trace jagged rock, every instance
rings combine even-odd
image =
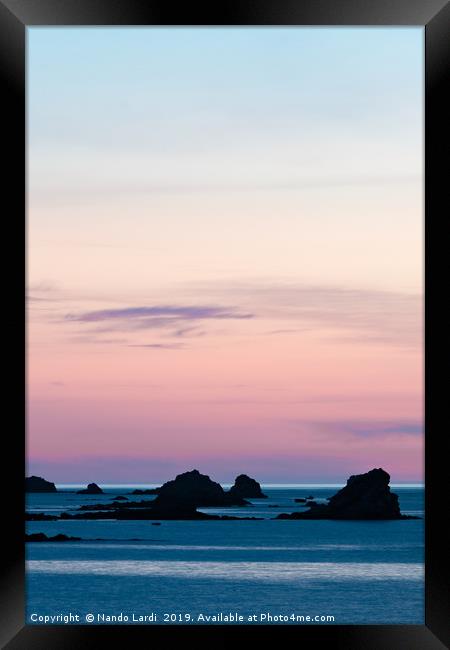
[[[55,484],[46,480],[41,477],[33,476],[25,478],[25,493],[42,493],[57,492]]]
[[[79,520],[77,519],[92,520],[112,519],[119,520],[194,520],[255,520],[260,518],[252,517],[239,517],[223,515],[217,515],[209,514],[197,511],[195,507],[171,505],[165,508],[161,506],[159,509],[149,508],[148,509],[122,508],[114,510],[102,511],[86,511],[74,513],[66,512],[61,513],[59,520]]]
[[[159,490],[159,494],[153,502],[152,505],[155,510],[162,508],[166,510],[172,507],[178,508],[183,507],[217,507],[235,505],[246,505],[249,503],[242,498],[233,494],[225,493],[222,487],[217,483],[212,481],[209,476],[203,475],[197,470],[193,470],[179,475],[174,480],[166,482]]]
[[[348,480],[346,486],[329,499],[328,504],[309,503],[311,509],[305,512],[297,512],[289,514],[283,513],[277,516],[277,519],[340,519],[365,520],[415,518],[401,515],[397,495],[390,492],[389,484],[390,475],[379,467],[364,474],[351,476]]]
[[[50,537],[43,533],[35,533],[31,534],[25,534],[25,542],[53,542],[74,541],[78,541],[82,538],[76,537],[68,536],[64,534],[58,534],[54,536]]]
[[[130,493],[133,495],[151,495],[158,494],[160,488],[154,488],[150,489],[136,489]]]
[[[89,483],[86,489],[80,490],[75,493],[79,494],[103,494],[103,490],[95,483]]]
[[[235,478],[235,483],[230,489],[228,493],[231,496],[241,498],[267,498],[267,495],[262,493],[260,484],[255,479],[251,478],[244,474],[242,474]]]
[[[54,515],[50,515],[43,513],[30,513],[26,512],[25,515],[25,520],[28,521],[54,521],[58,519],[58,517]]]
[[[306,503],[307,499],[305,498],[296,498],[295,497],[294,502],[299,503]]]
[[[139,501],[127,501],[126,503],[114,501],[111,503],[107,503],[85,504],[78,507],[78,510],[86,511],[101,511],[131,508],[148,508],[152,506],[153,502],[152,500],[143,500]]]
[[[127,497],[123,496],[117,496],[113,498],[113,501],[127,501],[128,499]]]

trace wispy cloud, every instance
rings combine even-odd
[[[369,436],[374,437],[389,434],[423,435],[424,424],[421,420],[397,419],[386,420],[370,419],[342,419],[330,421],[292,421],[293,425],[302,429],[326,435],[347,434],[366,437]]]
[[[254,315],[250,313],[244,313],[233,307],[225,307],[206,305],[190,305],[186,306],[168,305],[157,305],[155,306],[142,306],[113,309],[98,310],[75,314],[67,314],[64,320],[88,323],[94,322],[117,321],[121,321],[146,323],[152,324],[154,319],[163,319],[161,323],[172,322],[180,322],[193,320],[218,319],[248,319],[253,317]]]
[[[73,343],[92,344],[117,345],[124,344],[128,343],[126,338],[101,338],[95,333],[91,333],[85,335],[72,337],[68,340]]]
[[[271,336],[283,335],[295,329],[312,330],[334,340],[350,343],[368,343],[406,347],[419,347],[422,342],[422,296],[416,293],[398,292],[383,290],[326,285],[315,285],[303,283],[275,282],[270,280],[266,282],[259,281],[230,283],[226,286],[202,287],[205,292],[214,290],[215,295],[222,295],[225,300],[232,298],[236,305],[242,302],[258,313],[258,318],[277,320],[286,325],[268,332]]]
[[[391,174],[372,174],[329,175],[325,177],[321,175],[306,177],[295,176],[263,179],[255,175],[242,180],[233,175],[220,182],[211,179],[205,180],[204,174],[199,178],[193,178],[190,182],[150,179],[146,177],[136,183],[119,178],[111,179],[110,183],[102,184],[96,178],[95,185],[90,177],[83,178],[83,191],[73,187],[72,183],[61,180],[55,189],[55,184],[47,184],[43,181],[33,189],[35,197],[54,204],[69,198],[77,204],[99,200],[106,196],[141,196],[154,195],[170,196],[200,194],[217,194],[230,193],[243,194],[257,191],[266,193],[275,192],[295,192],[320,191],[330,188],[371,188],[421,184],[421,173]],[[105,244],[89,244],[87,245],[108,246]]]
[[[206,332],[196,327],[185,327],[174,331],[171,335],[178,338],[199,337],[205,336]]]
[[[201,304],[199,305],[152,305],[105,309],[66,314],[62,320],[67,323],[77,323],[83,327],[91,326],[87,331],[88,338],[93,341],[102,342],[102,334],[117,332],[135,333],[147,330],[154,330],[157,335],[169,336],[175,338],[184,338],[201,337],[206,333],[197,326],[203,321],[222,320],[246,320],[254,318],[254,314],[234,307]],[[172,350],[185,348],[185,344],[177,343],[156,342],[148,343],[132,342],[121,340],[127,347],[135,347]]]
[[[26,301],[31,302],[38,302],[55,301],[59,300],[58,294],[59,290],[58,285],[54,283],[49,281],[42,281],[29,284],[27,287]]]
[[[363,344],[377,346],[392,346],[405,350],[419,350],[422,344],[423,332],[423,311],[422,296],[416,293],[327,285],[319,285],[260,279],[256,281],[200,283],[166,289],[177,295],[177,302],[169,304],[139,304],[132,306],[112,306],[102,309],[67,312],[58,318],[66,323],[78,324],[84,333],[97,337],[113,332],[135,333],[153,330],[159,335],[177,338],[195,338],[204,336],[208,333],[202,325],[214,322],[257,320],[261,325],[269,324],[265,332],[260,328],[258,334],[272,337],[291,335],[311,334],[325,341],[346,344]]]
[[[151,343],[149,344],[128,344],[127,347],[140,348],[157,349],[172,350],[176,350],[185,348],[184,344],[175,344],[155,343]]]

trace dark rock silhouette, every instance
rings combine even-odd
[[[35,533],[31,534],[25,534],[25,542],[53,542],[74,541],[78,541],[82,538],[76,537],[68,536],[64,534],[58,534],[54,536],[50,537],[43,533]]]
[[[112,499],[115,501],[128,501],[128,498],[124,496],[117,496]]]
[[[242,474],[235,478],[235,483],[230,489],[228,493],[231,496],[239,498],[267,498],[267,495],[263,494],[260,484],[254,479],[244,474]]]
[[[106,503],[86,504],[79,506],[78,510],[87,511],[101,511],[132,508],[147,508],[152,507],[153,501],[149,500],[142,500],[140,501],[127,501],[126,503],[119,501],[114,501],[111,503]]]
[[[209,520],[243,519],[242,517],[235,517],[224,515],[215,515],[197,511],[198,507],[214,506],[218,507],[234,505],[245,505],[249,503],[240,497],[226,493],[220,485],[212,481],[208,476],[200,474],[197,469],[177,476],[174,480],[168,482],[158,489],[158,496],[152,500],[130,501],[123,502],[115,500],[111,503],[101,503],[80,505],[75,511],[62,513],[59,519],[106,519],[129,520]],[[247,516],[245,519],[256,519]]]
[[[35,476],[25,477],[25,493],[40,493],[57,492],[55,484],[44,479],[40,477]]]
[[[25,515],[25,520],[28,521],[54,521],[58,519],[58,517],[54,515],[50,515],[43,513],[32,513],[26,512]]]
[[[143,508],[139,509],[133,508],[121,508],[113,510],[103,511],[87,511],[71,513],[67,512],[61,513],[59,520],[100,520],[104,519],[127,520],[190,520],[255,520],[261,518],[253,517],[239,517],[224,515],[217,515],[209,514],[197,511],[194,506],[179,506],[173,505],[167,508],[161,507],[159,509],[149,508]]]
[[[328,504],[307,503],[311,506],[307,512],[297,512],[289,514],[283,513],[277,516],[277,519],[340,519],[361,520],[408,519],[417,517],[401,516],[397,495],[390,492],[389,482],[391,476],[379,467],[364,474],[351,476],[348,480],[346,486],[329,499]]]
[[[157,498],[152,500],[130,501],[122,502],[117,500],[110,503],[101,503],[80,505],[75,511],[61,513],[59,520],[83,519],[148,520],[216,520],[259,519],[254,517],[238,517],[205,513],[197,510],[199,506],[213,506],[217,507],[233,505],[245,505],[249,503],[241,498],[224,492],[223,488],[217,483],[213,482],[208,476],[200,474],[197,469],[177,476],[174,480],[168,482],[159,488]]]
[[[296,498],[295,497],[294,502],[299,503],[306,503],[307,499],[305,498]]]
[[[136,489],[130,493],[133,495],[155,495],[159,493],[159,488],[154,488],[150,489]]]
[[[249,503],[241,497],[229,493],[225,493],[222,487],[217,483],[212,481],[209,476],[203,475],[197,470],[193,470],[176,476],[175,480],[166,482],[159,490],[158,495],[151,505],[156,510],[160,509],[194,507],[218,507],[234,505],[246,505]]]
[[[103,490],[95,483],[89,483],[86,489],[83,489],[76,492],[78,494],[103,494]]]

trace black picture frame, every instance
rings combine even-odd
[[[97,649],[113,644],[135,647],[152,642],[157,644],[162,633],[166,640],[188,642],[213,637],[215,645],[254,641],[255,633],[276,634],[277,640],[290,637],[308,648],[318,643],[345,650],[356,648],[392,650],[438,650],[449,646],[448,599],[445,569],[449,546],[445,531],[445,514],[448,510],[447,477],[443,444],[448,435],[444,428],[445,378],[449,370],[445,361],[446,339],[441,304],[446,302],[446,293],[438,290],[438,280],[445,277],[447,255],[438,253],[439,243],[444,241],[448,205],[447,190],[447,166],[442,162],[445,149],[446,119],[450,113],[445,93],[448,65],[449,3],[444,0],[244,0],[231,0],[206,6],[187,3],[179,6],[148,0],[0,0],[0,65],[3,118],[3,248],[14,253],[2,277],[9,293],[3,313],[9,327],[3,349],[12,353],[7,365],[4,425],[2,470],[7,476],[2,502],[7,523],[2,535],[4,544],[1,598],[0,643],[9,650]],[[425,625],[307,626],[220,626],[26,626],[24,612],[24,486],[25,442],[24,438],[25,328],[22,293],[25,282],[26,256],[23,244],[25,237],[25,81],[26,27],[37,25],[55,26],[88,25],[177,25],[208,26],[212,25],[423,26],[425,33],[425,349],[426,428],[425,449],[426,509]]]

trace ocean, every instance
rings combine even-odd
[[[424,489],[417,486],[391,486],[392,491],[398,494],[402,513],[423,517],[416,520],[378,521],[272,520],[278,513],[304,509],[293,500],[311,495],[320,500],[333,495],[341,486],[294,485],[284,486],[263,485],[262,489],[270,498],[252,501],[248,507],[200,508],[206,512],[264,518],[258,521],[162,521],[158,527],[147,521],[85,520],[27,522],[27,533],[42,532],[50,536],[60,533],[83,538],[80,542],[26,543],[26,619],[28,624],[163,624],[167,625],[250,624],[424,624]],[[64,486],[56,494],[27,494],[27,511],[55,514],[89,503],[108,503],[118,494],[135,500],[152,498],[129,495],[135,486],[107,486],[103,495],[78,495],[73,492],[81,486]]]

